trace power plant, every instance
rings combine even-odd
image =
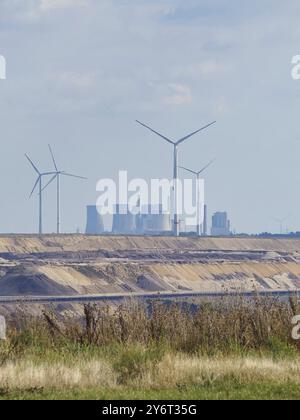
[[[206,203],[204,206],[204,218],[202,234],[204,236],[208,236],[208,209]]]
[[[138,222],[137,225],[137,233],[144,235],[160,235],[171,234],[172,230],[172,226],[171,217],[170,213],[164,212],[162,205],[154,206],[149,205],[145,208],[142,208],[139,215],[137,217]]]
[[[164,212],[162,206],[146,206],[141,208],[138,214],[132,214],[129,210],[128,206],[118,204],[115,209],[116,211],[113,220],[111,232],[106,231],[105,226],[104,219],[100,214],[96,205],[91,205],[87,206],[87,213],[86,234],[91,235],[101,235],[107,233],[115,235],[145,235],[149,236],[168,235],[172,235],[172,222],[170,213]]]
[[[87,219],[86,230],[86,234],[91,235],[100,235],[105,233],[103,232],[105,232],[103,219],[99,213],[96,206],[94,205],[91,205],[87,206]]]
[[[197,180],[200,180],[200,176],[213,162],[213,161],[197,172],[187,168],[178,166],[178,160],[179,146],[195,135],[215,124],[216,121],[212,122],[176,141],[171,140],[140,121],[136,120],[137,123],[163,139],[173,147],[173,178],[171,182],[171,198],[169,195],[169,200],[171,200],[171,207],[166,212],[161,205],[152,205],[140,207],[139,212],[134,214],[130,212],[128,205],[122,204],[115,204],[111,233],[115,235],[170,235],[179,236],[181,229],[186,220],[179,220],[179,186],[178,169],[181,168],[197,176]],[[48,145],[50,154],[54,168],[53,171],[45,172],[41,173],[27,154],[26,157],[38,176],[30,196],[31,197],[39,184],[39,234],[42,235],[43,231],[43,191],[56,180],[56,230],[57,234],[61,234],[61,177],[70,177],[83,180],[87,178],[60,170],[58,167],[52,148]],[[105,233],[104,221],[102,216],[99,214],[96,206],[91,205],[87,207],[87,214],[86,233],[93,235],[100,235]],[[200,206],[200,193],[198,186],[197,197],[197,236],[207,235],[207,211],[204,215],[204,225],[203,222],[203,215]],[[51,175],[51,179],[43,187],[43,178]]]
[[[136,234],[136,216],[132,214],[129,210],[128,206],[117,204],[115,209],[113,221],[112,233],[115,234],[127,235]]]
[[[211,235],[214,236],[230,236],[231,234],[230,227],[231,225],[228,216],[227,212],[216,212],[212,217],[212,224]]]

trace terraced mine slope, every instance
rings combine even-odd
[[[98,237],[75,235],[68,236],[0,236],[0,296],[51,296],[134,292],[177,291],[201,291],[205,292],[267,290],[291,290],[300,289],[300,240],[232,238],[169,238],[131,237]]]

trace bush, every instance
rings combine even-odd
[[[147,373],[151,369],[155,369],[158,363],[162,358],[164,353],[161,347],[153,346],[146,348],[140,345],[131,345],[121,349],[116,361],[114,362],[113,366],[118,375],[118,380],[119,384],[126,384],[130,381],[137,379]]]

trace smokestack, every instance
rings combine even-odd
[[[99,213],[98,214],[97,207],[94,205],[90,205],[88,206],[87,207],[87,217],[86,234],[91,235],[100,235],[104,233],[104,225],[103,220]]]
[[[208,232],[208,210],[207,205],[204,205],[204,214],[203,231],[203,236],[207,236]]]

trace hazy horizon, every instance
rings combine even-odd
[[[28,199],[36,177],[23,154],[28,153],[41,170],[53,170],[47,143],[52,145],[61,169],[88,177],[88,182],[69,179],[62,180],[62,232],[73,232],[85,229],[85,207],[97,201],[96,183],[101,178],[117,178],[119,170],[128,170],[130,178],[170,178],[172,174],[172,152],[170,146],[136,124],[135,119],[143,121],[169,137],[177,139],[214,120],[217,124],[196,136],[180,149],[180,164],[197,170],[215,157],[217,162],[206,172],[206,200],[210,213],[227,210],[234,230],[247,233],[280,230],[276,219],[288,217],[285,227],[292,231],[300,231],[300,199],[295,188],[300,177],[300,132],[298,112],[300,101],[300,82],[291,79],[292,57],[300,53],[299,1],[291,0],[286,5],[278,0],[255,0],[250,3],[220,0],[129,0],[30,0],[0,0],[0,53],[7,61],[7,80],[0,80],[1,186],[0,233],[37,232],[38,198]],[[45,194],[45,232],[54,232],[56,219],[55,184]]]

